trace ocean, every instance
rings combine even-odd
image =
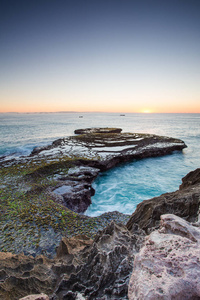
[[[194,169],[200,167],[200,149],[199,145],[200,137],[200,114],[141,114],[127,113],[123,116],[118,113],[46,113],[24,114],[11,113],[7,114],[0,114],[0,157],[5,156],[13,157],[30,154],[34,147],[47,145],[56,139],[68,136],[73,135],[75,129],[93,127],[117,127],[122,128],[124,132],[150,133],[182,139],[188,147],[181,152],[174,152],[173,154],[161,157],[138,160],[123,164],[100,174],[93,184],[96,192],[92,199],[92,204],[85,213],[90,216],[97,216],[108,211],[119,211],[126,214],[132,213],[135,209],[137,204],[144,200],[169,192],[176,191],[181,183],[181,178]]]

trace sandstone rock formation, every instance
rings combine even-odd
[[[51,269],[52,265],[52,261],[48,259],[43,256],[39,256],[35,258],[31,256],[26,256],[22,254],[18,255],[7,253],[0,252],[0,299],[11,300],[17,300],[28,295],[33,294],[37,294],[44,293],[48,295],[51,294],[56,285],[56,276]]]
[[[160,229],[151,233],[147,238],[144,246],[135,257],[134,266],[129,285],[129,290],[128,292],[129,300],[155,300],[174,299],[179,300],[200,299],[200,263],[199,259],[200,255],[200,224],[196,224],[196,228],[186,221],[174,215],[169,214],[161,216],[161,222]]]

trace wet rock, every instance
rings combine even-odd
[[[95,191],[89,183],[85,182],[67,180],[61,185],[52,191],[59,195],[63,197],[63,202],[66,206],[68,208],[75,212],[80,213],[84,212],[88,207],[91,203],[91,196],[93,196],[95,192]]]
[[[186,147],[185,143],[181,140],[167,137],[148,134],[128,133],[121,133],[121,129],[105,128],[88,128],[86,129],[80,129],[83,134],[66,138],[56,140],[50,145],[45,148],[45,147],[38,148],[33,151],[30,156],[36,155],[41,158],[44,157],[48,157],[48,159],[52,159],[56,156],[61,156],[66,155],[71,158],[75,157],[84,160],[89,166],[91,162],[95,160],[98,168],[102,170],[108,169],[116,165],[121,162],[125,162],[135,158],[141,158],[165,155],[170,153],[176,150],[180,151]]]
[[[61,176],[57,179],[64,181],[65,180],[67,180],[84,181],[90,183],[92,183],[94,180],[98,175],[100,171],[100,169],[88,166],[77,166],[73,168],[70,168],[66,176]]]
[[[200,184],[200,168],[197,169],[193,171],[192,171],[186,175],[186,176],[182,178],[182,184],[180,186],[180,190],[184,189],[190,186],[197,185],[195,184]]]
[[[134,223],[138,224],[140,228],[144,230],[148,233],[154,229],[159,227],[160,216],[167,213],[174,214],[185,219],[190,222],[194,222],[198,220],[198,216],[200,201],[200,184],[196,184],[191,186],[190,175],[188,178],[188,182],[186,176],[184,180],[184,187],[183,184],[178,191],[164,194],[158,197],[153,198],[149,200],[146,200],[137,205],[137,207],[127,224],[127,226],[130,231]],[[199,172],[195,172],[195,174],[200,174]]]
[[[85,249],[81,254],[86,258],[85,262],[78,271],[79,272],[73,274],[69,277],[64,275],[57,287],[51,299],[76,299],[78,292],[87,299],[127,299],[127,288],[133,264],[134,256],[144,240],[144,234],[141,230],[130,233],[124,225],[116,225],[113,221],[110,225],[97,235],[94,241],[90,247]]]
[[[152,232],[147,238],[144,246],[135,257],[133,270],[129,285],[129,290],[128,292],[129,300],[154,300],[175,299],[179,300],[200,299],[200,264],[199,260],[200,254],[200,228],[192,226],[190,223],[174,215],[163,215],[161,218],[160,230]]]

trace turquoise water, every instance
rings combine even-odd
[[[178,152],[162,157],[133,161],[119,166],[100,175],[93,184],[96,191],[95,196],[91,198],[93,203],[86,212],[87,215],[96,216],[107,211],[112,211],[117,210],[127,214],[132,213],[135,209],[137,204],[143,200],[158,196],[163,193],[173,191],[177,189],[181,182],[181,178],[191,171],[200,166],[200,114],[125,114],[125,117],[115,113],[56,113],[54,114],[0,114],[0,156],[7,155],[16,156],[29,154],[33,148],[39,145],[46,145],[59,138],[72,135],[75,129],[79,128],[94,127],[120,127],[126,132],[151,133],[161,135],[170,136],[184,140],[188,147],[182,153]],[[84,118],[79,118],[80,114]]]

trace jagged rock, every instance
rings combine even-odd
[[[81,235],[70,238],[64,237],[63,237],[57,249],[57,258],[64,257],[67,255],[73,254],[77,253],[82,250],[87,246],[91,245],[93,241],[93,240],[84,235]]]
[[[86,128],[84,129],[77,129],[73,132],[76,134],[89,134],[93,133],[92,134],[96,133],[100,134],[109,133],[121,133],[122,129],[118,128]]]
[[[85,248],[85,251],[82,252],[82,256],[86,258],[85,262],[81,267],[75,275],[75,273],[70,276],[64,276],[58,285],[52,298],[53,299],[77,299],[77,292],[87,299],[127,299],[127,288],[130,274],[133,264],[134,256],[142,244],[144,237],[144,233],[136,227],[134,233],[130,233],[124,225],[116,225],[113,221],[110,225],[97,235],[93,243],[89,248]]]
[[[144,246],[135,257],[134,266],[129,285],[129,290],[128,292],[129,300],[157,300],[174,299],[179,300],[200,299],[200,264],[199,260],[200,254],[200,227],[195,227],[184,220],[174,215],[163,215],[161,218],[161,223],[160,230],[152,232],[147,238]]]
[[[0,299],[12,300],[16,300],[29,294],[37,294],[44,293],[48,295],[52,293],[55,287],[56,283],[56,276],[51,269],[52,265],[52,261],[42,256],[34,258],[31,256],[26,256],[22,254],[16,255],[10,253],[6,253],[0,252]]]
[[[80,213],[85,211],[91,203],[91,196],[93,196],[95,192],[95,191],[91,185],[90,183],[84,182],[68,180],[67,180],[61,185],[60,186],[53,190],[53,192],[63,197],[63,201],[67,207],[75,212]]]
[[[86,166],[77,166],[73,168],[71,168],[69,169],[67,174],[66,176],[62,176],[58,177],[58,179],[63,181],[66,180],[83,181],[90,183],[94,182],[93,181],[98,175],[100,171],[100,169],[92,167]]]
[[[190,222],[194,222],[197,221],[200,202],[200,185],[198,184],[191,186],[190,175],[188,178],[188,182],[186,176],[184,180],[184,185],[189,187],[181,187],[178,191],[164,194],[158,197],[153,198],[149,200],[146,200],[138,204],[136,209],[127,223],[127,227],[130,231],[134,223],[139,225],[141,229],[142,229],[149,233],[155,228],[158,228],[160,220],[160,216],[167,213],[174,214],[183,218]],[[199,174],[200,179],[200,172],[195,172]]]
[[[182,184],[180,186],[180,190],[182,190],[188,187],[193,185],[200,184],[200,168],[197,169],[193,171],[192,171],[186,175],[186,176],[182,178]]]
[[[31,295],[27,296],[20,299],[18,300],[49,300],[49,297],[46,295],[42,293],[43,294]]]

